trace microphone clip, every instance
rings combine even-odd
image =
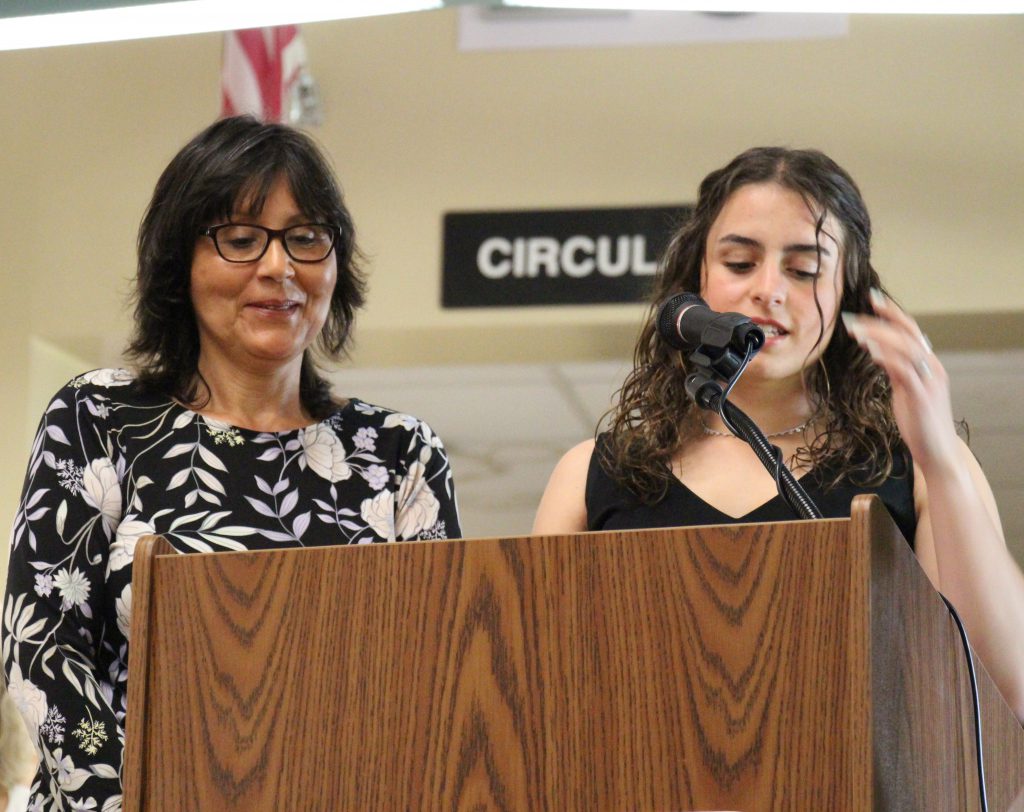
[[[724,380],[730,380],[741,367],[744,357],[738,353],[730,346],[718,346],[714,344],[700,343],[688,356],[688,360],[696,367],[713,371],[717,375]]]
[[[724,394],[723,386],[707,369],[698,367],[695,371],[687,376],[684,383],[685,390],[692,400],[702,409],[717,412]]]
[[[696,366],[711,370],[724,380],[730,380],[741,367],[748,349],[753,354],[759,351],[764,342],[764,337],[759,327],[753,324],[748,317],[736,312],[726,312],[717,315],[702,328],[700,335],[700,344],[689,354],[689,360]]]

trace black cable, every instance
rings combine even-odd
[[[747,342],[745,355],[734,373],[730,376],[724,389],[719,386],[707,398],[707,404],[696,398],[698,405],[717,412],[724,424],[732,434],[749,444],[774,479],[778,493],[797,517],[804,519],[820,519],[823,515],[786,465],[780,448],[770,443],[754,422],[744,413],[728,401],[728,397],[759,348],[752,342]]]
[[[718,414],[723,422],[735,436],[744,439],[726,416],[724,405],[733,389],[759,348],[754,342],[747,342],[746,351],[740,366],[730,379],[723,393]],[[773,478],[775,482],[777,491],[788,506],[797,515],[801,517],[802,513],[783,481],[782,469],[786,468],[783,454],[778,446],[771,444],[774,458],[774,467]]]
[[[938,593],[948,608],[959,631],[966,657],[972,696],[975,726],[977,767],[979,784],[981,811],[988,812],[988,807],[983,757],[982,725],[979,694],[972,653],[968,637],[964,626],[952,603],[943,595]]]
[[[746,441],[770,473],[775,475],[778,490],[783,499],[800,519],[820,519],[824,517],[809,496],[784,463],[781,450],[776,446],[770,443],[753,421],[737,407],[728,401],[723,401],[722,407],[727,413],[731,422],[738,429],[737,436]]]
[[[758,350],[753,342],[747,342],[745,355],[735,373],[730,377],[722,394],[717,411],[720,418],[732,434],[739,436],[738,432],[725,413],[724,406],[732,390],[745,371],[750,362]]]

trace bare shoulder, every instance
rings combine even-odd
[[[553,483],[563,487],[579,488],[581,495],[585,489],[587,475],[596,444],[594,439],[588,439],[569,449],[562,457],[552,473],[548,487]]]
[[[538,508],[532,532],[536,534],[552,534],[570,532],[581,532],[587,529],[585,491],[587,475],[595,445],[594,439],[589,439],[576,445],[564,454],[552,472]]]
[[[561,468],[565,468],[574,469],[582,467],[584,474],[589,466],[590,462],[596,443],[594,439],[590,438],[578,444],[570,449],[565,453],[556,467],[556,471]]]

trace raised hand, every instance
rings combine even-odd
[[[871,297],[874,315],[843,313],[842,318],[848,332],[888,375],[893,391],[893,408],[899,430],[915,461],[926,471],[937,466],[957,465],[960,457],[950,398],[948,375],[932,349],[931,344],[914,319],[881,293],[873,288]]]

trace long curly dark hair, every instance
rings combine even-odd
[[[671,240],[655,282],[649,310],[635,348],[634,367],[619,392],[617,404],[608,414],[608,443],[601,447],[604,469],[645,503],[656,503],[664,497],[672,477],[670,461],[695,434],[694,405],[683,388],[689,370],[683,356],[659,338],[654,318],[659,303],[680,291],[700,292],[702,285],[701,271],[709,232],[728,198],[739,188],[750,184],[775,183],[800,195],[816,219],[818,239],[829,215],[839,224],[843,283],[839,309],[855,313],[871,313],[869,290],[883,288],[870,259],[871,221],[860,192],[852,178],[830,158],[819,151],[763,147],[747,150],[724,167],[711,173],[701,183],[695,208]],[[817,468],[828,466],[861,487],[878,485],[893,472],[895,457],[903,451],[892,407],[890,386],[886,376],[838,321],[829,342],[817,363],[804,369],[805,388],[817,412],[819,431],[811,443],[797,452],[796,462]],[[819,342],[824,338],[825,320],[815,291],[815,298],[821,323]]]
[[[288,126],[261,122],[249,115],[221,119],[198,134],[175,156],[160,177],[140,227],[135,295],[135,328],[126,353],[137,365],[137,382],[142,390],[176,398],[184,404],[201,405],[210,393],[199,372],[199,333],[190,294],[190,273],[199,228],[227,219],[241,204],[258,215],[276,179],[283,177],[302,212],[313,220],[334,226],[337,276],[327,318],[316,345],[329,359],[340,355],[347,347],[355,311],[364,303],[365,283],[351,218],[334,175],[324,155],[309,136]],[[329,385],[319,373],[309,349],[304,353],[300,376],[300,398],[303,408],[315,418],[325,418],[333,409]]]

